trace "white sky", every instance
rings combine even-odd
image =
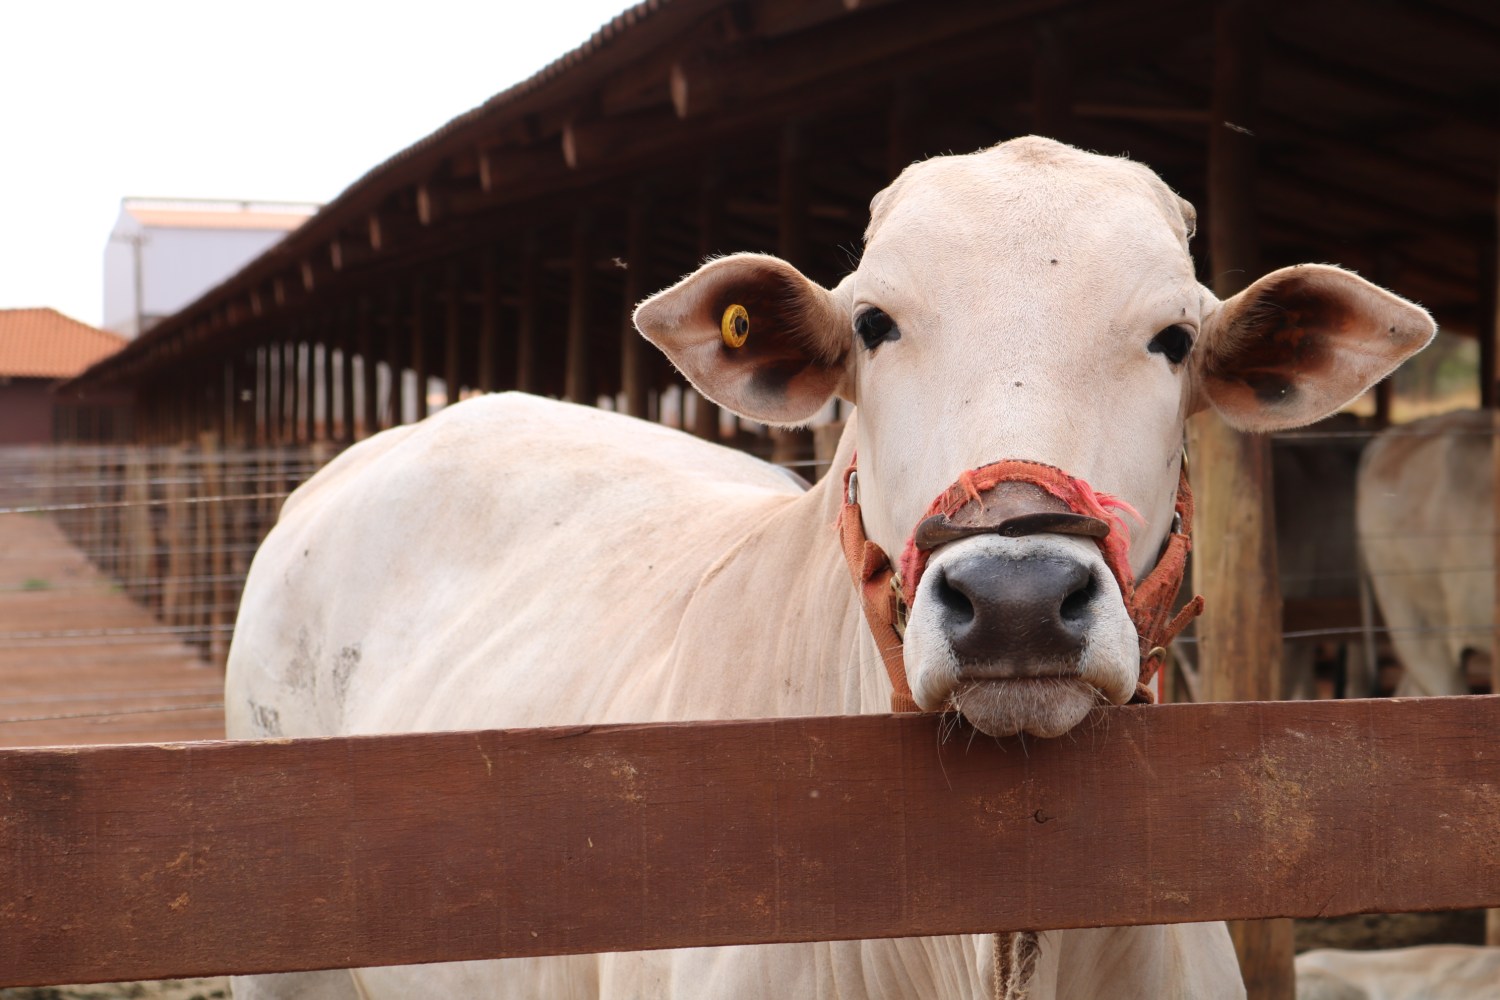
[[[622,0],[422,0],[406,3],[317,0],[114,0],[0,0],[0,35],[6,42],[0,64],[0,308],[46,305],[95,325],[102,321],[103,253],[123,196],[327,201],[379,162],[581,43],[629,2]]]

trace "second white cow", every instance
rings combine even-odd
[[[1356,510],[1361,554],[1394,648],[1404,669],[1396,694],[1408,696],[1464,695],[1471,691],[1465,668],[1471,656],[1481,653],[1489,663],[1494,646],[1494,518],[1492,457],[1493,419],[1488,411],[1459,410],[1388,428],[1374,439],[1365,451],[1358,474]]]
[[[753,421],[803,423],[836,396],[858,405],[836,455],[853,484],[836,475],[801,493],[771,466],[668,429],[590,409],[514,395],[481,398],[354,446],[294,494],[252,566],[231,654],[226,699],[231,735],[257,737],[888,711],[900,685],[921,710],[951,709],[991,735],[1062,735],[1099,706],[1134,696],[1144,651],[1124,598],[1156,562],[1173,525],[1184,419],[1210,406],[1238,427],[1263,431],[1309,423],[1357,395],[1432,337],[1426,312],[1332,266],[1278,270],[1224,303],[1197,282],[1188,249],[1194,211],[1144,166],[1031,137],[914,165],[874,200],[862,262],[837,288],[823,289],[777,258],[743,254],[713,261],[638,309],[637,325],[707,397]],[[1004,989],[993,934],[945,938],[798,944],[485,962],[243,979],[234,986],[242,997],[835,998],[973,998]],[[1033,998],[1226,998],[1244,995],[1227,932],[1216,924],[1042,932],[1021,984]],[[907,607],[903,642],[886,622],[867,621],[834,522],[854,529],[855,577],[880,582],[886,555],[902,568]],[[982,510],[966,504],[967,491],[996,500]],[[888,675],[881,650],[903,652]]]

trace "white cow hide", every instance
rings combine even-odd
[[[1470,693],[1464,667],[1469,653],[1494,654],[1494,519],[1492,463],[1492,416],[1487,411],[1454,411],[1390,428],[1375,438],[1364,453],[1357,483],[1357,520],[1361,551],[1392,644],[1404,668],[1397,695],[1460,695]]]

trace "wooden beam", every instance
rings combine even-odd
[[[588,345],[592,275],[592,218],[590,210],[584,205],[575,210],[572,231],[564,400],[581,403],[591,403],[590,369],[588,359]]]
[[[440,183],[428,178],[416,186],[415,200],[418,221],[423,226],[431,226],[440,220],[446,213],[446,202],[445,193]]]
[[[479,152],[479,175],[481,192],[485,194],[503,194],[506,187],[519,178],[529,178],[538,174],[563,170],[569,167],[564,157],[560,138],[555,136],[532,145],[509,147],[486,147]]]
[[[564,125],[561,136],[561,149],[564,161],[569,169],[576,170],[594,167],[620,157],[643,144],[653,144],[652,136],[664,129],[671,129],[678,125],[677,117],[669,110],[619,115],[611,117],[571,120]]]
[[[1070,739],[943,739],[938,716],[866,716],[286,740],[0,750],[0,886],[0,980],[15,986],[716,945],[993,932],[1008,930],[1464,908],[1500,903],[1500,808],[1487,808],[1500,784],[1500,697],[1107,707]]]
[[[1194,486],[1199,500],[1192,581],[1214,612],[1199,619],[1199,672],[1206,698],[1216,701],[1256,701],[1282,697],[1280,597],[1277,570],[1270,439],[1232,431],[1212,410],[1193,419],[1190,434]],[[1253,132],[1259,92],[1261,25],[1253,0],[1219,0],[1215,21],[1213,124],[1209,130],[1208,235],[1215,294],[1223,299],[1245,287],[1260,273],[1254,196],[1256,141]],[[1291,923],[1283,920],[1230,925],[1250,1000],[1292,1000],[1294,993]]]
[[[677,117],[690,119],[736,106],[748,106],[826,79],[845,79],[873,65],[885,70],[894,63],[910,69],[913,54],[925,51],[944,59],[958,45],[1007,23],[1029,19],[1066,5],[1060,0],[1032,0],[1004,5],[967,0],[947,5],[941,18],[919,4],[892,5],[846,21],[840,20],[767,43],[699,53],[673,63],[668,86]]]
[[[341,272],[364,262],[372,256],[372,247],[368,239],[364,240],[346,234],[342,234],[329,242],[329,262],[335,272]]]

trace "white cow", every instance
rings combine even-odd
[[[1312,950],[1297,957],[1297,1000],[1497,1000],[1500,996],[1500,948],[1457,945],[1431,945],[1379,951]]]
[[[1399,695],[1458,695],[1470,693],[1464,667],[1469,653],[1492,654],[1494,603],[1494,521],[1492,467],[1492,415],[1485,411],[1454,411],[1391,428],[1374,439],[1362,458],[1357,485],[1357,520],[1361,550],[1392,644],[1405,670],[1397,689]]]
[[[836,395],[859,406],[837,449],[840,469],[858,461],[856,528],[895,559],[936,497],[968,471],[1006,458],[1047,464],[1088,482],[1069,516],[1043,490],[1009,484],[1038,517],[1020,537],[942,529],[920,576],[909,572],[903,675],[922,710],[952,706],[989,734],[1061,735],[1102,703],[1124,703],[1134,693],[1142,654],[1118,581],[1151,570],[1171,527],[1185,417],[1208,406],[1250,431],[1299,426],[1334,411],[1428,341],[1434,326],[1426,312],[1332,266],[1286,268],[1222,303],[1196,281],[1187,248],[1194,211],[1144,166],[1026,137],[977,153],[916,163],[875,199],[860,267],[830,291],[771,256],[718,258],[639,308],[636,324],[708,398],[750,419],[785,425],[806,421]],[[769,465],[668,429],[604,412],[514,394],[475,399],[353,447],[291,496],[250,571],[227,675],[228,732],[238,738],[886,711],[894,693],[832,527],[846,501],[838,475],[802,493]],[[238,997],[986,998],[998,990],[994,935],[609,954],[239,979]],[[1033,999],[1242,997],[1230,939],[1220,923],[1041,933],[1036,964],[1021,984]]]

